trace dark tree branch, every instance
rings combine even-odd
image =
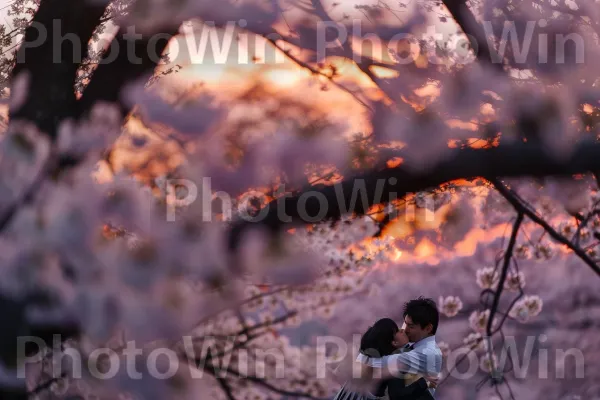
[[[518,232],[523,221],[524,215],[519,209],[517,217],[513,225],[512,231],[506,251],[504,255],[503,265],[501,271],[497,289],[494,296],[493,303],[490,309],[490,314],[487,323],[486,332],[488,337],[491,337],[494,332],[492,332],[492,326],[494,317],[498,309],[500,298],[503,292],[504,284],[506,280],[511,259],[512,258]]]
[[[24,40],[16,55],[16,64],[12,72],[13,78],[26,71],[29,76],[29,85],[26,101],[18,110],[10,110],[12,119],[26,119],[36,124],[40,130],[54,138],[59,124],[63,119],[74,116],[76,99],[74,90],[77,69],[87,55],[88,43],[104,12],[105,7],[81,0],[43,0],[40,5],[31,23],[25,31]]]
[[[586,217],[578,213],[573,216],[580,223],[575,234],[575,244],[579,246],[579,241],[581,230],[587,226],[587,225],[594,216],[600,215],[600,210],[595,210]],[[593,232],[592,236],[593,235],[595,239],[600,241],[600,232]],[[599,204],[595,204],[594,207],[595,207]]]
[[[485,34],[484,30],[475,17],[467,5],[465,0],[443,0],[444,4],[452,16],[467,36],[474,52],[478,60],[490,66],[500,72],[504,72],[502,60],[494,48],[490,46]]]
[[[230,386],[224,378],[217,377],[215,376],[216,379],[219,384],[229,400],[236,400],[235,396],[234,396]]]
[[[502,183],[496,179],[491,180],[495,187],[513,206],[517,211],[521,212],[531,219],[534,222],[539,225],[555,240],[565,245],[586,263],[595,272],[600,276],[600,268],[586,252],[578,246],[575,246],[572,242],[552,228],[544,219],[540,217],[529,207],[521,200],[515,192],[509,189]]]
[[[38,385],[33,389],[28,392],[27,394],[30,398],[34,397],[39,394],[45,390],[49,389],[54,383],[66,378],[67,374],[64,372],[60,374],[60,376],[49,379],[42,383]]]
[[[177,34],[177,30],[135,39],[126,33],[120,32],[113,40],[110,47],[103,57],[104,62],[99,65],[92,75],[91,81],[84,91],[77,105],[77,116],[82,117],[89,113],[95,103],[99,101],[119,104],[124,118],[130,111],[130,107],[120,100],[120,93],[125,85],[152,72],[161,60],[162,55],[170,39]],[[118,52],[115,57],[114,52]]]
[[[398,214],[394,212],[391,213],[386,213],[381,221],[378,221],[378,228],[377,232],[372,236],[376,238],[377,238],[382,236],[385,229],[391,221],[392,219],[392,214]]]
[[[287,227],[338,219],[345,214],[363,215],[371,206],[384,203],[401,198],[407,194],[426,190],[457,179],[471,179],[479,177],[491,180],[500,177],[521,177],[570,176],[595,170],[600,167],[600,143],[585,140],[579,143],[569,157],[563,161],[559,160],[547,153],[542,145],[522,142],[505,143],[497,147],[482,149],[449,149],[440,162],[425,171],[414,170],[403,164],[393,168],[380,167],[350,178],[331,186],[322,185],[308,186],[292,197],[284,197],[271,201],[255,219],[238,221],[232,225],[229,244],[231,249],[236,248],[246,230],[258,225],[266,227],[273,232],[277,232]],[[353,193],[363,181],[367,196],[366,203],[362,202],[359,195],[354,205],[350,201]]]

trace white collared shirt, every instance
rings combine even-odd
[[[423,339],[413,344],[413,350],[408,352],[397,353],[379,358],[372,358],[361,353],[357,356],[357,361],[363,364],[376,368],[384,368],[390,373],[395,376],[399,373],[421,374],[426,377],[438,377],[441,372],[442,364],[442,354],[435,340],[435,335]],[[431,387],[430,391],[433,396],[435,390]]]

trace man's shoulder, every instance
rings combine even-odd
[[[433,348],[437,354],[439,354],[441,357],[442,353],[441,349],[435,340],[433,343],[434,344]]]
[[[431,342],[432,346],[431,347],[435,349],[437,351],[441,353],[441,350],[439,346],[435,337],[435,335],[433,339]]]
[[[427,346],[423,346],[422,348],[422,352],[435,355],[440,357],[442,356],[442,352],[435,339],[433,339],[433,340],[429,342]]]

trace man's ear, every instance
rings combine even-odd
[[[430,322],[425,328],[425,329],[429,335],[430,334],[431,334],[433,330],[433,326]]]

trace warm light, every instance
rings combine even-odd
[[[97,183],[102,184],[108,183],[113,181],[113,174],[108,164],[103,160],[98,162],[96,171],[92,173],[92,177]]]
[[[474,121],[464,121],[456,119],[450,119],[446,121],[447,125],[452,128],[458,128],[468,130],[477,131],[479,127],[478,128],[478,124]]]
[[[415,249],[415,254],[417,257],[424,258],[434,255],[436,247],[435,246],[429,239],[425,238],[419,242]]]
[[[399,72],[395,70],[392,69],[379,66],[373,66],[369,68],[371,69],[371,71],[379,78],[385,79],[396,78],[399,76]]]
[[[488,116],[492,116],[495,115],[495,111],[492,105],[493,104],[487,103],[483,103],[480,108],[480,112],[484,115]],[[584,109],[585,111],[585,107],[584,105]]]
[[[264,76],[266,80],[275,85],[282,87],[291,87],[297,84],[302,78],[302,71],[295,70],[281,69],[273,69],[266,72]]]
[[[402,164],[403,160],[401,157],[395,157],[389,160],[388,160],[386,164],[388,168],[394,168]]]
[[[440,95],[440,88],[438,84],[434,82],[435,83],[430,83],[420,88],[414,90],[414,92],[417,96],[422,97],[434,97],[434,98]]]

